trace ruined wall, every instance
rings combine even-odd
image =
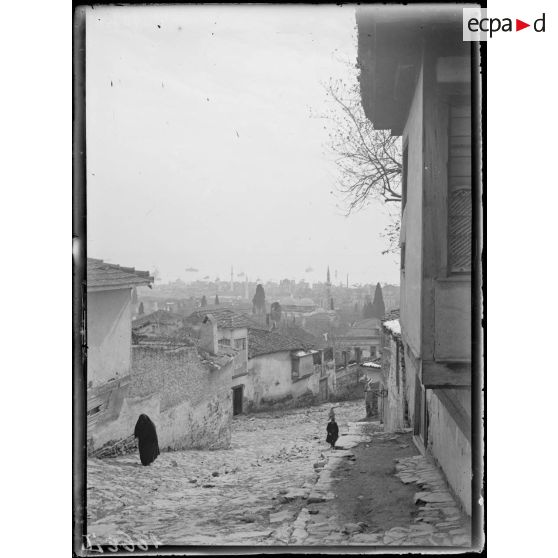
[[[105,383],[112,378],[126,376],[130,370],[131,336],[131,288],[87,293],[87,380],[94,386]]]
[[[429,413],[430,421],[428,437],[429,441],[428,448],[442,469],[453,491],[459,499],[466,513],[471,515],[472,501],[472,462],[471,445],[450,414],[437,396],[435,390],[428,390],[427,395],[429,406]],[[468,403],[470,412],[470,390],[453,390],[458,392],[457,396],[465,407]]]
[[[157,427],[160,449],[171,449],[202,448],[208,449],[225,448],[230,446],[232,411],[231,379],[234,362],[218,371],[213,371],[201,364],[195,349],[183,348],[170,350],[160,347],[133,346],[132,373],[127,391],[122,403],[117,419],[99,424],[89,436],[93,447],[97,448],[113,440],[122,439],[132,434],[138,417],[141,413],[148,414]]]

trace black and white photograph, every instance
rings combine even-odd
[[[73,11],[74,335],[73,548],[76,556],[138,552],[152,556],[170,549],[175,553],[300,553],[462,553],[483,550],[485,543],[485,475],[483,299],[483,131],[486,125],[482,45],[464,37],[464,10],[475,4],[235,4],[82,5]]]

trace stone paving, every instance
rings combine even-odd
[[[91,544],[120,544],[156,540],[161,544],[188,545],[259,545],[289,544],[295,518],[314,487],[316,474],[312,464],[320,460],[329,446],[325,443],[327,416],[332,404],[317,407],[234,418],[231,448],[227,450],[163,452],[151,466],[142,467],[136,454],[106,459],[88,459],[87,495],[88,529]],[[365,413],[363,401],[335,403],[338,425],[346,429],[347,422],[361,419]]]
[[[325,442],[325,429],[331,404],[299,410],[234,418],[232,447],[228,450],[163,452],[149,468],[141,466],[137,455],[88,460],[87,506],[89,542],[95,544],[142,544],[155,542],[160,545],[275,545],[468,546],[471,541],[467,518],[458,509],[439,471],[423,456],[400,458],[396,464],[396,474],[404,484],[417,484],[415,499],[417,513],[412,523],[380,532],[368,532],[366,524],[341,524],[337,518],[334,471],[341,464],[356,461],[351,449],[382,434],[378,423],[355,422],[365,414],[363,401],[335,403],[340,435],[335,452]]]

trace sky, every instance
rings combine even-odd
[[[331,107],[323,85],[331,79],[355,80],[356,36],[354,6],[220,6],[168,6],[96,7],[88,11],[86,23],[86,84],[88,256],[151,271],[157,268],[163,281],[199,279],[206,276],[228,280],[233,265],[235,275],[246,273],[251,280],[305,279],[310,282],[325,280],[327,266],[344,282],[348,273],[350,283],[399,283],[399,267],[393,255],[381,255],[387,243],[380,235],[389,221],[386,209],[377,203],[347,217],[336,183],[338,176],[333,153],[328,151],[326,123],[314,115],[325,113]]]

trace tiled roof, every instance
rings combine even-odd
[[[178,338],[174,336],[168,336],[160,335],[162,336],[152,337],[138,336],[133,339],[133,344],[144,347],[173,349],[185,347],[196,347],[197,345],[193,339],[186,337]]]
[[[206,308],[195,311],[186,318],[187,322],[195,324],[201,323],[206,316],[210,314],[216,319],[218,327],[231,329],[248,327],[257,328],[262,328],[262,326],[245,314],[226,308],[214,308],[208,309]]]
[[[316,349],[320,350],[326,348],[327,344],[324,338],[316,336],[296,324],[286,324],[280,323],[277,332],[285,336],[303,343],[303,348],[310,349]]]
[[[141,316],[132,321],[132,327],[133,329],[149,324],[153,323],[166,325],[169,324],[175,324],[183,322],[183,316],[170,312],[162,310],[158,310],[148,315]]]
[[[99,289],[122,288],[144,285],[150,285],[155,279],[146,271],[140,271],[130,267],[124,267],[114,264],[110,264],[99,259],[87,258],[87,289]]]
[[[248,328],[248,357],[251,358],[262,355],[271,353],[304,349],[305,347],[302,342],[283,335],[275,331],[271,331],[260,329],[256,329]]]

